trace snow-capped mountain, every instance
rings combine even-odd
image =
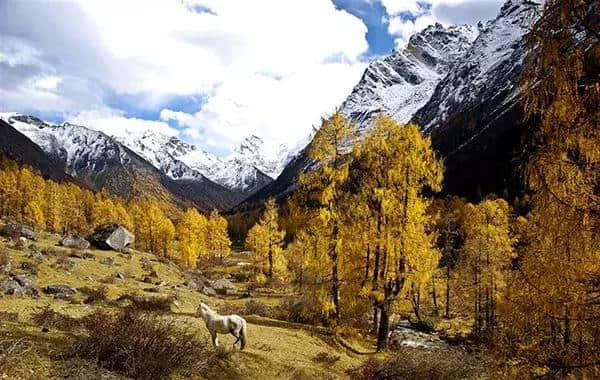
[[[427,103],[434,91],[437,85],[451,69],[456,62],[467,52],[478,35],[478,28],[470,26],[455,26],[445,27],[438,23],[427,28],[411,37],[406,48],[395,52],[390,56],[374,61],[368,66],[361,79],[352,92],[342,105],[341,111],[352,120],[358,123],[362,130],[369,127],[372,117],[381,113],[386,114],[403,123],[409,121],[415,112]]]
[[[169,136],[148,130],[140,134],[127,134],[113,137],[120,142],[144,158],[154,166],[173,179],[179,179],[194,180],[203,176],[231,190],[240,192],[247,195],[252,194],[271,182],[278,176],[291,158],[289,149],[285,146],[280,147],[278,153],[271,156],[266,153],[264,141],[255,135],[243,140],[238,147],[228,156],[221,158],[194,145],[185,142],[174,136]]]
[[[243,199],[243,195],[235,193],[211,181],[200,173],[191,169],[183,163],[176,160],[155,163],[163,165],[159,169],[143,155],[138,154],[117,140],[101,132],[70,123],[54,125],[34,117],[15,113],[2,113],[0,117],[5,123],[7,127],[19,132],[39,147],[48,156],[47,160],[56,164],[63,172],[94,190],[106,190],[125,199],[132,199],[136,197],[150,197],[175,204],[182,208],[192,204],[202,209],[209,210],[213,208],[225,209],[231,207]]]
[[[540,8],[530,1],[522,0],[509,0],[502,7],[496,19],[487,22],[473,45],[459,62],[440,83],[437,89],[428,102],[417,114],[415,118],[423,127],[425,131],[437,128],[448,121],[452,114],[460,112],[466,112],[481,103],[483,99],[500,100],[502,104],[511,101],[517,94],[518,90],[514,79],[520,74],[525,56],[522,38],[539,16]]]
[[[341,107],[342,112],[358,125],[364,135],[372,118],[379,113],[387,114],[400,122],[414,121],[424,127],[424,131],[431,135],[434,147],[444,158],[446,169],[445,186],[446,192],[477,197],[490,192],[507,190],[516,179],[515,174],[524,131],[517,84],[525,54],[523,36],[536,19],[542,8],[529,0],[507,0],[495,19],[474,27],[459,26],[446,28],[438,24],[429,27],[411,37],[406,48],[370,64],[357,85]],[[278,179],[247,201],[252,202],[283,194],[292,190],[299,174],[311,165],[308,155],[304,152],[290,162]]]

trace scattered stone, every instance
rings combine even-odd
[[[48,333],[49,331],[49,329],[45,327],[44,326],[41,330],[42,333]]]
[[[142,289],[147,292],[154,293],[158,293],[160,292],[160,288],[159,286],[155,286],[155,287],[146,288]]]
[[[36,240],[36,234],[34,228],[30,226],[20,223],[12,221],[8,221],[0,231],[3,236],[14,237],[23,237],[32,240]]]
[[[64,299],[72,297],[77,292],[75,289],[65,285],[57,284],[59,285],[49,285],[44,289],[44,293],[48,294],[53,295],[58,299]]]
[[[10,295],[16,295],[21,296],[25,294],[26,289],[20,285],[17,281],[12,278],[7,278],[1,282],[0,283],[0,289],[2,290],[3,294]]]
[[[139,260],[141,261],[142,269],[145,271],[149,272],[154,271],[153,267],[149,259],[145,257],[143,257]]]
[[[121,251],[129,245],[135,242],[135,235],[122,226],[114,223],[109,223],[101,226],[96,229],[93,234],[88,237],[89,242],[100,249]]]
[[[0,273],[9,274],[12,269],[12,261],[9,256],[6,256],[6,259],[2,265],[0,265]]]
[[[201,291],[204,295],[213,297],[217,295],[216,291],[211,287],[204,286],[201,290]]]
[[[21,269],[32,274],[33,275],[37,275],[38,271],[38,270],[32,263],[26,262],[22,262],[21,267]]]
[[[82,250],[88,249],[90,247],[90,243],[84,238],[79,236],[73,235],[67,235],[61,240],[60,240],[59,244],[64,247]]]
[[[33,244],[29,246],[30,254],[27,256],[31,259],[37,262],[41,262],[45,260],[43,253]]]
[[[222,295],[231,295],[236,293],[237,291],[237,287],[230,281],[224,278],[212,282],[211,286],[215,290],[217,294]]]
[[[115,277],[122,280],[125,279],[125,275],[123,273],[119,272],[118,271],[115,275]]]
[[[35,282],[24,275],[11,275],[0,283],[0,289],[3,294],[10,295],[19,295],[21,296],[27,293],[30,293],[35,296],[37,293],[35,287]]]
[[[103,258],[100,262],[102,262],[101,263],[109,266],[113,266],[115,263],[115,258],[111,256]]]
[[[190,280],[182,284],[190,289],[195,290],[199,289],[199,285],[193,280]]]
[[[154,270],[153,270],[147,275],[150,277],[156,279],[158,279],[158,275],[156,271]]]

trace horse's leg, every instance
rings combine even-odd
[[[219,343],[218,342],[217,332],[211,332],[212,341],[213,345],[215,348],[218,347]]]

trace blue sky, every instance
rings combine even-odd
[[[403,47],[410,35],[435,22],[447,24],[476,22],[494,17],[503,0],[321,0],[315,1],[277,0],[70,0],[57,2],[49,0],[1,0],[0,8],[0,111],[15,111],[33,114],[54,122],[66,120],[82,124],[109,134],[139,133],[149,129],[179,137],[221,155],[227,154],[244,138],[253,134],[261,137],[275,150],[281,143],[294,144],[305,137],[321,118],[341,103],[359,80],[368,62]]]

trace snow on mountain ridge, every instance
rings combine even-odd
[[[361,130],[368,128],[373,117],[381,113],[386,114],[403,123],[409,121],[416,111],[425,105],[433,93],[437,84],[451,69],[455,62],[464,55],[478,35],[478,28],[471,26],[457,26],[445,27],[440,24],[436,24],[428,27],[422,31],[411,36],[405,49],[394,51],[392,55],[372,62],[365,71],[363,76],[350,95],[342,104],[341,111],[348,117],[359,124]]]

